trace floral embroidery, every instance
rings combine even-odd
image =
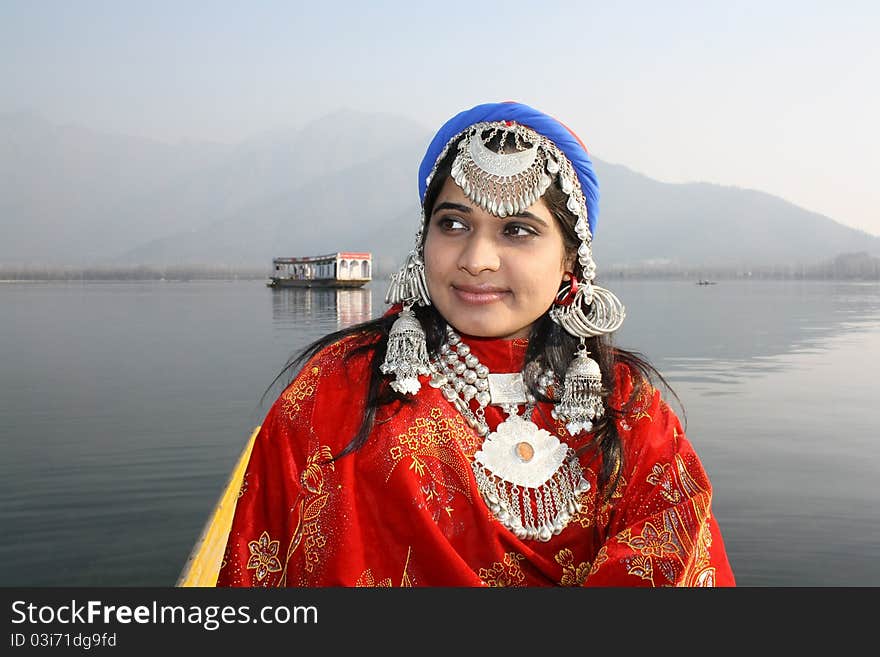
[[[355,587],[392,587],[393,583],[390,577],[383,579],[377,583],[371,569],[367,568],[356,581]],[[412,581],[408,572],[409,563],[412,555],[412,548],[411,545],[408,549],[406,560],[404,564],[400,587],[413,587]]]
[[[386,578],[377,583],[374,578],[371,569],[367,568],[357,580],[355,584],[356,587],[391,587],[392,583],[390,578]]]
[[[331,472],[335,472],[335,465],[331,459],[332,453],[329,446],[320,446],[308,457],[300,479],[303,489],[298,499],[298,503],[292,510],[296,510],[297,524],[292,534],[283,571],[278,585],[286,585],[287,571],[287,563],[302,543],[304,554],[303,567],[308,572],[313,572],[315,564],[320,562],[319,552],[326,544],[326,537],[320,533],[319,514],[327,503],[330,494],[325,491],[325,468]]]
[[[643,555],[649,557],[653,556],[661,558],[667,555],[676,554],[679,550],[675,543],[672,542],[671,532],[668,530],[658,531],[651,522],[646,522],[643,527],[641,536],[632,537],[628,528],[618,536],[620,541],[637,550]]]
[[[590,570],[590,566],[589,562],[583,562],[578,565],[574,564],[574,555],[570,549],[564,547],[554,558],[559,564],[563,566],[563,575],[559,583],[562,586],[580,586],[589,574]]]
[[[311,494],[302,501],[301,512],[302,532],[305,536],[305,543],[304,547],[305,557],[304,568],[311,573],[320,559],[318,551],[326,545],[326,537],[321,534],[318,519],[319,514],[328,501],[329,493],[324,491],[325,476],[324,467],[331,471],[335,471],[335,465],[330,459],[332,454],[328,446],[321,446],[307,458],[306,467],[301,477],[304,488]]]
[[[322,464],[326,464],[331,471],[335,471],[335,466],[332,460],[332,453],[328,446],[320,446],[315,452],[308,457],[305,468],[300,478],[304,488],[312,494],[319,495],[323,493],[324,479],[324,474],[322,468]]]
[[[471,503],[472,498],[469,484],[471,473],[466,460],[461,457],[462,450],[468,455],[477,449],[475,433],[467,428],[461,418],[445,416],[439,408],[432,408],[428,417],[417,418],[407,432],[396,437],[397,444],[388,449],[393,462],[385,481],[390,479],[397,466],[409,459],[407,466],[421,481],[420,487],[424,502],[430,505],[434,519],[438,521],[443,513],[450,515],[452,507],[450,503],[455,492],[462,494]]]
[[[607,547],[603,545],[600,549],[591,567],[589,575],[595,574],[599,569],[608,559]]]
[[[280,398],[281,408],[281,412],[288,420],[295,420],[300,412],[301,407],[299,402],[314,395],[316,385],[320,372],[320,368],[314,365],[309,371],[301,373],[296,379],[282,394]]]
[[[258,541],[249,541],[248,546],[251,553],[246,568],[256,570],[256,577],[258,581],[262,581],[269,572],[277,572],[282,569],[280,561],[277,556],[279,550],[280,542],[276,540],[271,540],[269,534],[265,531],[263,531]]]
[[[710,550],[712,543],[712,535],[709,523],[709,516],[707,515],[702,522],[694,550],[693,560],[690,564],[685,575],[682,579],[685,586],[706,587],[713,587],[715,579],[715,568],[710,566],[711,561]]]
[[[516,587],[525,585],[525,576],[519,563],[524,560],[525,556],[521,554],[511,552],[505,554],[501,562],[495,562],[489,569],[481,568],[479,572],[480,579],[488,586],[493,587]]]
[[[581,510],[575,512],[571,522],[577,522],[582,528],[590,528],[594,523],[599,527],[607,527],[610,520],[610,514],[614,504],[613,501],[622,497],[627,484],[625,477],[620,476],[617,487],[609,500],[605,500],[601,492],[595,492],[596,487],[592,485],[590,490],[580,496],[578,501],[581,505]],[[588,467],[584,472],[588,480],[595,482],[597,478]],[[612,477],[612,481],[619,467],[619,460]]]
[[[663,497],[671,503],[676,504],[680,502],[682,498],[681,494],[679,490],[674,489],[674,478],[672,468],[669,463],[662,464],[656,463],[653,467],[651,473],[647,476],[646,481],[655,486],[660,486],[660,492]]]
[[[653,583],[653,565],[651,560],[649,557],[639,556],[628,560],[627,569],[628,574],[637,576],[645,580],[649,580]]]

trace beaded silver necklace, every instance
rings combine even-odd
[[[439,359],[430,361],[430,385],[440,390],[484,441],[472,464],[478,489],[494,516],[519,538],[546,541],[563,530],[580,507],[577,497],[590,489],[574,450],[545,429],[539,428],[531,419],[536,406],[536,399],[525,386],[522,372],[507,374],[493,374],[482,364],[451,327],[447,327],[447,339],[440,349]],[[500,406],[508,416],[491,433],[485,418],[485,407],[490,404]],[[536,380],[542,393],[553,379],[553,372],[540,373]],[[519,405],[524,405],[523,415],[519,415]]]

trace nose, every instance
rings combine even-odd
[[[476,277],[483,271],[497,271],[500,266],[500,254],[493,240],[479,231],[475,231],[466,241],[463,249],[460,254],[458,265],[460,269],[466,271]]]

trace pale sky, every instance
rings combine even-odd
[[[880,3],[873,1],[720,1],[608,2],[576,1],[434,2],[224,2],[0,0],[0,113],[33,109],[55,123],[78,123],[97,130],[148,137],[169,142],[187,138],[233,143],[280,127],[299,126],[338,108],[396,113],[417,120],[431,130],[462,109],[486,101],[519,100],[554,115],[572,128],[598,158],[625,166],[665,182],[703,181],[762,190],[876,235],[880,235],[880,126]]]

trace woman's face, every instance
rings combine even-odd
[[[480,337],[517,338],[528,337],[531,325],[551,306],[567,268],[562,231],[542,199],[519,215],[500,218],[485,211],[470,201],[451,178],[446,179],[428,219],[424,251],[426,280],[432,303],[457,332]]]

